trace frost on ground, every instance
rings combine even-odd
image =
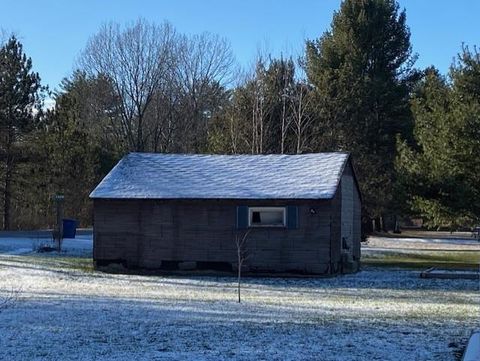
[[[0,254],[8,254],[13,255],[28,254],[42,246],[48,246],[56,248],[56,245],[54,241],[51,237],[46,237],[44,233],[37,236],[32,231],[29,237],[0,237]],[[62,250],[61,254],[68,256],[91,256],[92,252],[92,234],[87,234],[85,235],[77,235],[77,237],[73,239],[67,238],[62,240]]]
[[[480,262],[480,243],[477,239],[445,238],[402,238],[380,237],[369,237],[367,243],[362,245],[362,262],[370,264],[381,265],[391,265],[416,267],[425,269],[431,267],[461,267],[474,268],[478,269]]]
[[[472,329],[479,327],[480,303],[478,282],[469,280],[420,280],[418,272],[410,271],[370,269],[357,274],[333,278],[276,279],[258,278],[245,279],[242,304],[236,303],[234,277],[169,277],[107,274],[75,268],[76,258],[60,258],[31,255],[0,255],[0,296],[19,285],[23,290],[15,306],[0,311],[0,359],[11,360],[228,360],[400,360],[454,360],[457,347],[464,345]]]
[[[0,310],[0,360],[309,360],[453,360],[466,343],[471,331],[480,327],[480,301],[478,280],[462,280],[419,279],[419,271],[369,268],[357,274],[332,278],[249,278],[244,280],[243,304],[236,303],[235,279],[231,277],[203,277],[116,275],[93,271],[91,267],[91,239],[87,236],[65,241],[63,253],[37,254],[27,250],[33,239],[0,239],[0,300],[15,290],[21,290],[14,304]]]
[[[369,237],[364,249],[376,248],[377,249],[406,249],[429,250],[453,250],[476,251],[480,251],[480,243],[477,239],[471,238],[460,239],[456,238],[447,239],[445,238],[401,238],[379,237]]]

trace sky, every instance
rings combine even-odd
[[[75,66],[75,62],[90,36],[96,33],[102,24],[111,21],[122,23],[134,22],[139,17],[159,23],[167,19],[180,33],[194,34],[206,31],[218,34],[228,39],[239,64],[245,67],[250,66],[259,48],[277,56],[281,54],[297,56],[302,54],[305,40],[318,38],[329,29],[334,11],[339,9],[340,0],[146,0],[3,0],[0,13],[0,29],[7,33],[14,32],[23,44],[25,52],[32,58],[34,70],[40,73],[43,83],[55,89],[63,78],[71,74]],[[461,44],[480,45],[480,28],[477,23],[480,12],[480,0],[399,0],[400,7],[407,10],[407,23],[410,28],[413,51],[418,54],[417,66],[421,68],[434,64],[443,73],[447,72],[454,57],[461,49]]]

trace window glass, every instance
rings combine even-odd
[[[250,207],[249,210],[249,225],[254,227],[257,226],[285,226],[285,207]]]

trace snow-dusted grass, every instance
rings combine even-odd
[[[383,250],[372,252],[366,251],[363,256],[363,263],[371,265],[402,266],[424,268],[435,266],[454,267],[461,267],[472,268],[479,264],[480,257],[480,253],[475,252],[455,251],[423,251],[401,250]]]
[[[478,268],[480,261],[480,242],[473,239],[453,239],[431,238],[400,238],[370,237],[367,243],[362,245],[362,263],[367,264],[393,266],[405,266],[423,268],[427,268],[433,266]]]
[[[92,270],[91,240],[87,235],[64,242],[64,253],[32,253],[32,239],[0,239],[0,300],[18,289],[17,302],[0,311],[0,360],[263,360],[453,360],[466,343],[471,331],[480,327],[480,301],[478,280],[462,280],[420,279],[419,271],[369,267],[357,274],[332,278],[245,278],[241,305],[236,302],[234,277],[152,276],[109,274]],[[363,252],[376,247],[389,249],[400,244],[378,239],[378,244],[370,243]],[[440,244],[429,251],[436,252],[452,242],[422,242],[427,245]],[[405,240],[403,244],[423,243]]]
[[[370,268],[357,274],[333,278],[252,278],[244,279],[243,304],[236,303],[235,279],[228,277],[201,277],[114,275],[84,269],[90,258],[30,254],[26,255],[5,255],[0,255],[0,296],[19,286],[22,291],[16,305],[0,312],[0,359],[17,360],[228,360],[232,359],[299,360],[455,360],[455,352],[465,343],[472,329],[478,327],[480,314],[478,282],[469,280],[420,280],[418,272]]]
[[[428,238],[411,238],[379,237],[373,236],[368,238],[367,246],[371,248],[407,249],[428,250],[465,250],[480,251],[480,241],[472,238],[467,238],[463,239],[459,238],[434,238],[436,237]]]
[[[55,243],[51,237],[46,237],[43,233],[36,236],[32,231],[29,237],[0,237],[0,254],[9,254],[13,255],[28,254],[36,250],[42,246],[47,246],[56,247]],[[67,238],[62,241],[62,251],[60,255],[69,256],[79,256],[84,257],[92,255],[92,234],[86,235],[77,235],[76,238],[72,239]],[[59,254],[55,252],[53,255],[58,256]]]

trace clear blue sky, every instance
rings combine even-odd
[[[24,44],[26,52],[33,60],[35,70],[39,72],[45,84],[55,89],[63,77],[70,75],[76,58],[90,36],[96,32],[101,24],[108,21],[129,22],[141,17],[158,22],[169,20],[182,33],[196,33],[207,31],[221,35],[230,40],[234,52],[240,64],[246,66],[250,64],[259,46],[266,48],[274,55],[285,54],[297,54],[302,53],[304,38],[317,38],[330,26],[333,11],[339,8],[340,0],[154,0],[16,0],[2,2],[0,14],[0,28],[8,32],[14,32]],[[416,66],[423,67],[433,64],[445,73],[463,41],[469,45],[480,45],[480,28],[478,22],[480,11],[480,0],[401,0],[399,4],[407,9],[407,22],[411,29],[413,50],[420,55]]]

